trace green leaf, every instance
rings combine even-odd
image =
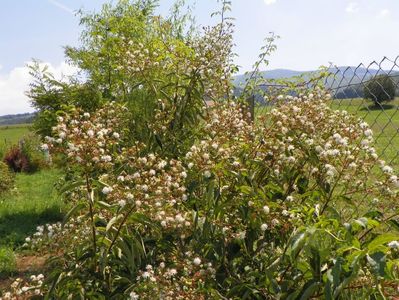
[[[373,252],[376,249],[381,246],[385,246],[385,244],[390,242],[392,241],[399,240],[399,234],[395,233],[386,233],[378,236],[367,245],[367,250],[368,248],[369,252]]]
[[[77,180],[79,181],[69,182],[61,187],[59,190],[59,193],[63,194],[64,193],[72,190],[76,188],[84,185],[85,184],[84,180]]]
[[[77,213],[78,211],[84,208],[85,208],[86,205],[82,202],[80,202],[77,204],[71,209],[68,212],[65,216],[62,223],[62,227],[69,221],[71,217]]]
[[[314,279],[312,279],[312,280],[306,283],[303,288],[301,292],[296,299],[300,300],[304,300],[309,299],[320,289],[321,285],[322,284],[318,281]]]
[[[376,252],[374,253],[366,256],[367,258],[367,260],[371,267],[374,273],[378,276],[384,277],[385,273],[386,261],[386,255],[382,252]]]
[[[106,232],[108,232],[111,228],[122,216],[123,215],[116,215],[118,216],[114,216],[108,223],[106,227]]]

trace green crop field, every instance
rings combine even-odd
[[[0,126],[0,145],[9,144],[13,144],[15,143],[25,135],[30,133],[30,124],[21,124],[19,125],[14,125]]]

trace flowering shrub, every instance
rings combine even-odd
[[[44,277],[43,273],[36,275],[31,275],[29,279],[25,280],[18,278],[12,283],[10,287],[10,291],[4,293],[0,299],[5,300],[29,299],[37,297],[43,296],[42,289]]]
[[[9,168],[15,172],[20,172],[33,173],[47,166],[48,162],[43,151],[46,149],[41,149],[41,143],[40,138],[35,135],[28,135],[19,141],[18,145],[14,145],[9,148],[4,155],[3,161],[7,164]]]
[[[67,216],[76,216],[63,226],[51,225],[38,229],[38,233],[28,239],[25,247],[53,247],[54,253],[64,253],[51,261],[52,273],[48,275],[49,286],[44,285],[41,291],[57,298],[81,295],[99,298],[123,297],[133,299],[151,299],[155,297],[167,299],[239,299],[246,297],[263,299],[324,297],[330,299],[351,294],[359,297],[395,295],[398,284],[397,252],[399,240],[396,200],[398,196],[398,180],[393,170],[380,159],[373,147],[372,133],[367,124],[344,112],[331,110],[325,102],[329,95],[317,89],[297,97],[283,96],[280,103],[258,122],[251,123],[242,106],[232,102],[217,104],[203,112],[204,119],[198,131],[200,137],[182,158],[172,159],[149,152],[145,144],[137,143],[132,147],[123,147],[123,107],[112,102],[92,115],[75,109],[72,114],[60,118],[53,137],[48,139],[50,150],[64,152],[78,179],[70,183],[66,196],[75,206]]]
[[[393,169],[380,160],[373,146],[372,132],[367,124],[344,112],[331,110],[326,103],[330,96],[320,89],[304,90],[297,97],[278,95],[279,102],[264,117],[252,123],[243,106],[231,96],[230,75],[237,69],[232,63],[232,26],[224,14],[229,8],[229,1],[223,1],[222,22],[197,34],[183,34],[184,24],[154,16],[154,1],[119,1],[115,8],[106,5],[101,13],[86,16],[81,20],[86,26],[84,47],[77,49],[67,48],[68,56],[89,75],[108,101],[98,109],[84,110],[82,105],[70,106],[62,112],[49,112],[57,115],[57,122],[43,147],[63,156],[70,178],[63,189],[65,199],[72,205],[64,224],[40,226],[33,237],[28,237],[25,247],[39,250],[44,247],[56,256],[49,261],[51,271],[39,291],[51,298],[136,299],[295,299],[353,297],[361,298],[385,298],[397,294],[398,280],[399,221],[397,216],[398,180]],[[274,48],[272,37],[256,68]],[[202,107],[204,99],[215,100],[211,108]],[[244,94],[257,87],[249,85]]]
[[[99,108],[103,102],[117,101],[126,104],[128,120],[129,135],[126,141],[142,141],[154,152],[168,153],[169,156],[183,154],[194,138],[196,129],[201,120],[201,114],[205,99],[218,100],[231,94],[231,76],[238,68],[233,64],[232,41],[233,25],[231,21],[224,13],[220,15],[220,22],[213,26],[208,26],[200,30],[185,30],[193,27],[188,16],[183,12],[184,1],[179,1],[170,16],[164,17],[155,14],[155,10],[158,0],[116,1],[115,5],[105,4],[100,12],[81,14],[81,24],[84,28],[81,37],[82,45],[78,47],[66,47],[66,54],[72,65],[79,67],[87,76],[87,84],[79,84],[81,78],[77,75],[69,82],[57,82],[46,69],[42,70],[38,64],[32,71],[35,81],[29,94],[39,113],[35,128],[41,133],[50,134],[58,116],[70,110],[72,106],[78,107],[90,113]],[[158,123],[161,130],[157,130],[152,126],[162,117],[164,123]],[[229,8],[228,1],[223,1],[223,12]],[[100,95],[94,94],[96,90]]]
[[[7,153],[5,154],[4,161],[10,169],[11,169],[15,172],[27,172],[29,169],[29,160],[28,158],[22,151],[18,146],[14,146],[9,149]]]

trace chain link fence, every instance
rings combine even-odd
[[[329,90],[332,96],[331,105],[332,109],[338,109],[345,110],[352,114],[356,115],[365,120],[373,130],[376,147],[380,156],[389,164],[398,168],[399,166],[399,56],[393,60],[385,57],[379,62],[375,61],[367,65],[361,64],[355,67],[340,67],[332,65],[327,69],[327,76],[317,80],[318,84]],[[255,114],[262,114],[269,110],[272,103],[263,101],[255,96],[248,99],[250,105],[256,105]],[[286,87],[283,85],[277,85],[272,83],[262,85],[262,89],[266,91],[274,92]],[[303,85],[314,86],[315,80],[300,84]],[[315,76],[305,73],[303,77],[307,77]]]

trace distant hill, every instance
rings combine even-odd
[[[0,116],[0,126],[9,125],[21,124],[25,124],[32,123],[36,114],[34,113],[26,113],[22,114],[6,115]]]
[[[336,91],[335,96],[338,98],[343,98],[362,97],[363,93],[363,88],[362,83],[379,74],[389,74],[399,90],[399,72],[395,72],[364,68],[362,67],[340,66],[342,67],[330,68],[328,70],[331,74],[325,81],[325,87],[329,89],[333,89]],[[273,70],[260,72],[262,77],[267,80],[288,79],[299,76],[303,76],[305,79],[317,74],[318,71],[298,71],[286,69],[277,69]],[[235,93],[239,94],[245,84],[246,79],[250,78],[250,74],[245,75],[238,75],[234,77],[233,82],[235,89]]]
[[[368,77],[375,76],[379,71],[375,69],[368,69],[360,67],[348,67],[343,66],[335,68],[329,68],[328,71],[332,74],[336,74],[339,79],[343,78],[347,81],[352,80],[356,80],[358,83]],[[317,70],[305,71],[298,71],[287,69],[276,69],[268,71],[261,71],[260,73],[263,78],[268,79],[287,79],[298,76],[302,76],[307,77],[318,72]],[[245,83],[245,80],[250,77],[251,73],[246,75],[239,75],[235,76],[233,81],[235,85],[239,86]]]

